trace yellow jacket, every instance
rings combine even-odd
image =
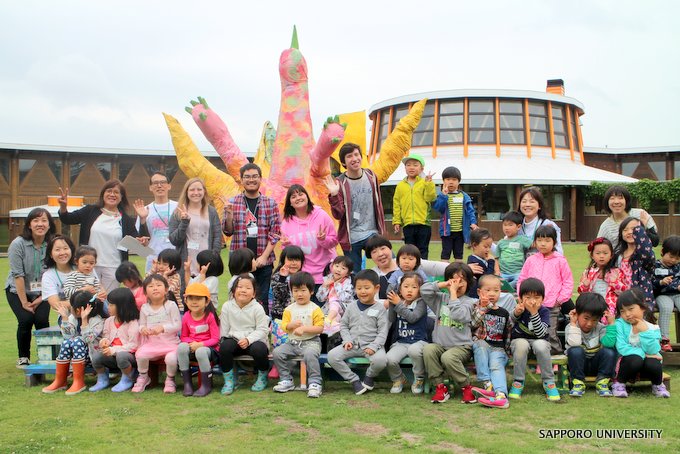
[[[414,185],[408,183],[407,178],[397,184],[394,195],[393,202],[393,217],[392,224],[404,226],[416,224],[421,225],[430,225],[430,203],[436,199],[436,192],[434,183],[417,176]]]

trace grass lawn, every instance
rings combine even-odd
[[[447,403],[435,406],[425,396],[415,397],[408,392],[391,396],[388,383],[380,383],[375,391],[363,396],[354,396],[344,382],[328,382],[320,399],[307,399],[304,393],[275,394],[269,389],[261,393],[250,393],[250,381],[228,398],[214,393],[205,398],[185,398],[178,394],[167,396],[155,387],[138,396],[127,393],[116,395],[107,390],[96,394],[86,392],[69,398],[63,394],[43,395],[39,387],[25,388],[22,372],[16,368],[15,318],[6,303],[0,307],[0,452],[119,452],[125,450],[144,452],[224,451],[229,452],[388,452],[406,449],[419,452],[489,452],[500,453],[539,452],[673,452],[680,442],[680,430],[676,419],[680,411],[680,394],[664,400],[654,398],[647,386],[637,389],[629,399],[599,399],[591,388],[582,399],[564,397],[560,403],[548,403],[542,394],[539,375],[528,376],[526,393],[521,401],[513,401],[507,411],[459,404],[460,390]],[[658,429],[663,431],[661,438],[652,440],[592,439],[541,439],[539,429],[591,429],[594,437],[595,429]],[[577,280],[587,263],[585,245],[565,244],[565,250]],[[680,392],[680,370],[667,367],[675,382],[672,392]],[[8,259],[0,259],[0,276],[7,276]],[[433,242],[431,254],[437,258],[440,245]],[[221,386],[222,378],[215,378],[215,386]],[[89,385],[94,382],[94,377],[87,377]],[[220,302],[227,292],[223,287]]]

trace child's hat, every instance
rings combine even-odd
[[[407,161],[411,160],[415,160],[419,162],[424,168],[425,166],[425,161],[423,157],[421,155],[417,154],[410,154],[402,159],[402,163],[406,164]]]
[[[209,289],[204,284],[200,283],[190,283],[186,288],[184,296],[199,296],[203,297],[210,298],[211,296]]]

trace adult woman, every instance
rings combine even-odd
[[[283,220],[281,224],[281,243],[284,247],[291,244],[300,247],[306,256],[302,270],[310,273],[314,278],[317,287],[323,283],[323,270],[337,255],[335,249],[338,243],[336,230],[333,222],[329,215],[321,208],[313,205],[305,188],[295,183],[288,189],[285,199],[283,214]]]
[[[533,241],[535,232],[537,228],[543,225],[551,225],[557,230],[557,238],[556,251],[563,255],[563,250],[561,240],[561,231],[558,225],[547,217],[544,206],[544,200],[538,187],[530,187],[525,189],[520,193],[518,210],[523,214],[524,218],[519,234],[528,237]]]
[[[10,268],[5,290],[8,302],[17,319],[17,340],[18,354],[17,367],[22,367],[30,364],[31,333],[33,326],[38,329],[49,327],[49,304],[42,299],[41,290],[41,279],[44,271],[43,262],[45,258],[46,246],[55,233],[56,229],[54,222],[48,211],[43,208],[34,208],[27,216],[22,233],[13,240],[8,249],[9,267]]]
[[[59,216],[62,223],[71,225],[80,224],[80,230],[79,243],[93,247],[98,251],[97,263],[95,269],[100,279],[102,289],[107,293],[120,286],[115,277],[116,268],[123,262],[128,260],[128,251],[118,250],[118,244],[122,238],[128,235],[139,238],[140,242],[148,242],[148,232],[145,225],[140,226],[146,236],[141,238],[135,226],[135,219],[126,213],[129,206],[125,188],[119,180],[114,179],[106,182],[101,190],[97,204],[89,204],[80,209],[73,212],[68,212],[67,207],[68,190],[61,190]]]
[[[75,264],[74,258],[75,248],[74,244],[70,238],[62,235],[55,235],[47,245],[45,253],[44,264],[46,268],[42,276],[41,282],[42,290],[42,299],[48,303],[50,307],[57,311],[60,307],[70,304],[63,293],[63,284],[68,274],[72,271]]]
[[[222,251],[222,236],[221,225],[216,209],[209,205],[209,200],[203,180],[199,178],[190,178],[184,186],[177,207],[170,219],[169,226],[169,240],[179,251],[183,262],[191,260],[191,274],[195,275],[199,273],[196,257],[200,251],[209,249],[218,254]],[[182,280],[182,287],[185,287],[183,270],[177,270]]]
[[[655,248],[659,243],[659,238],[654,220],[645,210],[631,207],[631,196],[629,192],[625,187],[619,186],[611,186],[605,193],[603,198],[605,210],[610,214],[602,223],[598,231],[597,237],[603,237],[609,239],[612,243],[615,250],[618,246],[619,228],[622,221],[628,217],[633,217],[640,220],[642,226],[646,229],[646,233]]]

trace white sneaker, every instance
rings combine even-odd
[[[29,358],[25,357],[21,357],[17,359],[16,366],[17,368],[21,368],[22,369],[30,365],[30,361]]]
[[[398,380],[394,381],[390,390],[390,393],[397,394],[402,392],[403,388],[407,383],[407,381],[406,377],[402,375]]]
[[[294,390],[295,386],[292,380],[281,380],[278,384],[273,387],[273,390],[276,392],[283,393]]]
[[[313,383],[308,386],[307,398],[319,398],[322,393],[322,386],[319,384]]]

